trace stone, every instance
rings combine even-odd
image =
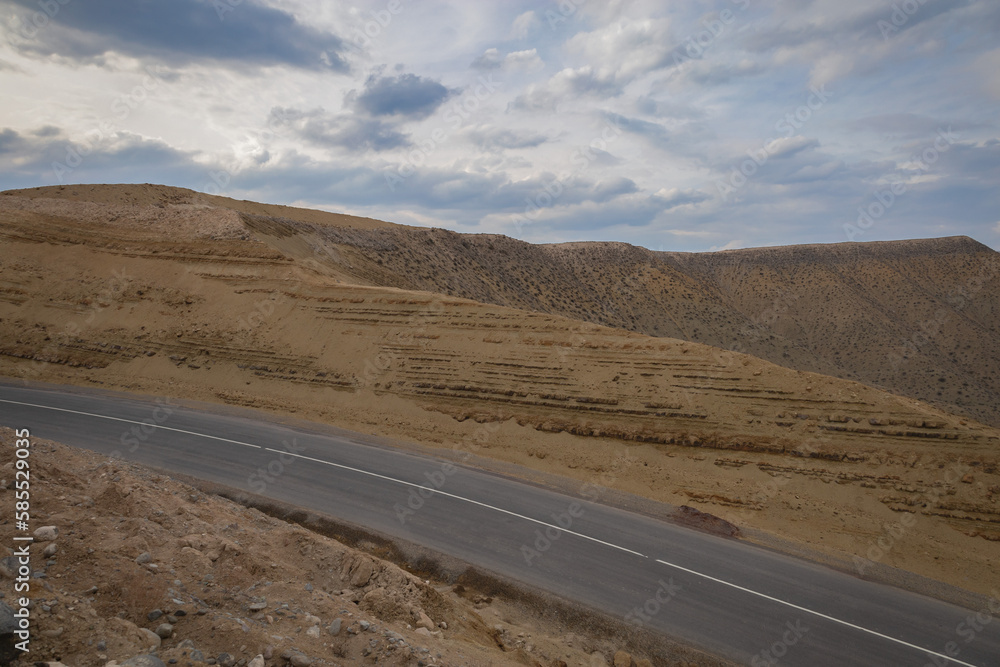
[[[342,622],[340,618],[336,618],[328,627],[327,630],[330,635],[334,636],[338,636],[341,630]]]
[[[96,649],[101,652],[103,652],[107,650],[107,645],[105,640],[99,640],[96,646]]]
[[[360,622],[359,620],[359,625],[362,631],[366,631],[370,628],[370,624],[369,622],[365,620],[361,620]]]
[[[10,556],[0,559],[0,575],[13,580],[17,575],[19,564],[17,557],[13,556]]]
[[[177,648],[183,650],[194,649],[196,644],[190,639],[185,639],[177,644]]]
[[[152,562],[152,555],[148,552],[142,552],[135,560],[135,562],[140,565],[146,564]]]
[[[18,629],[18,622],[14,615],[14,610],[4,602],[0,602],[0,637],[11,635]]]
[[[259,601],[261,602],[256,602],[249,605],[248,608],[251,611],[261,611],[267,608],[267,601]]]
[[[138,628],[142,636],[144,645],[149,648],[159,648],[161,644],[162,640],[156,633],[146,628]]]
[[[262,654],[265,660],[272,660],[274,653],[274,649],[273,645],[269,645],[265,647],[265,648]]]
[[[192,661],[199,662],[204,662],[205,658],[203,652],[199,650],[192,650],[189,657]]]
[[[310,667],[314,661],[313,659],[303,654],[296,653],[292,655],[289,661],[292,667]]]
[[[304,589],[306,590],[305,591],[309,592],[313,591],[313,585],[310,583],[306,583]]]
[[[431,636],[431,631],[426,628],[421,626],[415,630],[415,634],[427,637]]]
[[[52,542],[47,545],[43,551],[43,555],[45,558],[49,558],[53,556],[57,553],[58,548],[56,542]]]
[[[127,660],[121,664],[121,667],[165,667],[165,664],[157,656],[145,654],[136,656]]]
[[[425,613],[421,611],[419,614],[419,617],[415,625],[418,628],[424,628],[430,631],[435,630],[435,625],[431,618]]]
[[[236,663],[236,659],[231,654],[225,653],[221,653],[216,659],[217,664],[221,665],[223,667],[232,667]]]
[[[33,534],[37,541],[50,541],[55,540],[58,536],[58,528],[55,526],[43,526],[36,529]]]
[[[629,653],[620,650],[615,653],[613,661],[614,667],[632,667],[632,658]]]
[[[247,667],[265,667],[265,659],[262,654],[259,654],[248,663]]]
[[[154,609],[147,614],[147,620],[152,622],[157,620],[163,616],[162,610],[158,609]]]
[[[172,636],[173,632],[173,626],[168,623],[162,623],[157,627],[155,631],[156,635],[162,639],[168,639]]]
[[[306,635],[315,638],[319,638],[321,633],[319,625],[314,625],[306,629]]]

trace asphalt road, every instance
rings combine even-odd
[[[0,385],[0,425],[30,429],[30,434],[238,488],[311,509],[409,541],[644,626],[726,658],[753,665],[941,665],[1000,666],[1000,624],[990,616],[901,590],[870,582],[735,540],[720,538],[645,517],[438,460],[281,425],[177,407],[166,409],[149,398],[93,395],[78,390],[54,391]]]

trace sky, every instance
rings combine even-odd
[[[76,183],[161,183],[242,199],[326,209],[401,223],[473,233],[499,233],[537,243],[589,240],[622,241],[658,250],[703,251],[759,246],[967,235],[1000,250],[1000,3],[995,0],[701,0],[643,2],[383,0],[341,3],[317,0],[0,0],[0,189]]]

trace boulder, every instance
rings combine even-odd
[[[58,536],[58,528],[55,526],[43,526],[36,529],[33,534],[37,541],[50,541],[55,540]]]

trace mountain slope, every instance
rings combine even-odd
[[[655,281],[673,281],[663,294],[686,294],[667,318],[686,326],[685,316],[734,320],[719,295],[702,292],[698,266],[668,272],[641,267],[660,256],[624,245],[583,245],[599,268],[581,262],[578,246],[533,247],[500,237],[463,237],[445,232],[391,227],[395,236],[372,234],[353,218],[288,209],[286,215],[322,217],[321,223],[242,212],[225,200],[177,190],[134,186],[70,186],[65,191],[82,199],[92,187],[104,201],[67,201],[65,197],[0,195],[0,375],[20,379],[70,383],[254,407],[453,451],[483,466],[512,464],[569,478],[573,493],[593,485],[711,512],[746,529],[769,531],[839,558],[878,560],[984,593],[1000,583],[994,564],[1000,556],[1000,430],[856,382],[785,368],[755,357],[673,338],[649,336],[550,314],[375,283],[459,280],[452,288],[485,295],[522,294],[572,310],[572,298],[596,305],[604,294],[616,294],[612,275],[627,266]],[[872,551],[901,513],[918,515],[921,529],[908,532],[889,553]],[[621,310],[642,305],[621,295],[614,303]],[[478,264],[498,267],[494,273],[467,269]],[[410,277],[395,266],[413,267]]]

